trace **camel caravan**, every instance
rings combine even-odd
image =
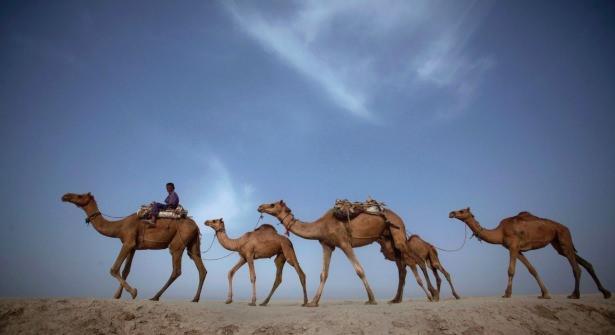
[[[399,276],[397,291],[390,303],[401,303],[406,275],[406,267],[410,267],[418,284],[430,301],[439,301],[441,282],[440,273],[445,277],[455,298],[461,299],[453,285],[451,277],[440,261],[435,247],[414,234],[408,237],[403,219],[383,203],[369,198],[366,202],[351,202],[347,200],[339,200],[319,218],[311,223],[299,220],[283,200],[258,206],[257,211],[276,218],[285,229],[287,236],[291,233],[301,238],[318,241],[322,248],[323,260],[319,286],[312,300],[308,302],[305,277],[290,239],[278,233],[272,225],[264,224],[234,239],[226,234],[223,218],[206,220],[203,224],[212,229],[220,244],[226,249],[239,254],[240,258],[228,273],[228,293],[227,304],[233,301],[233,277],[237,270],[247,263],[252,287],[250,306],[256,306],[256,277],[253,260],[275,257],[276,275],[270,293],[260,305],[266,306],[282,281],[283,266],[287,263],[295,269],[302,287],[303,306],[318,307],[328,277],[331,255],[336,248],[341,249],[353,266],[367,293],[367,304],[376,304],[376,300],[365,275],[364,270],[353,249],[377,242],[385,259],[395,262]],[[169,195],[164,204],[154,203],[142,207],[138,212],[116,221],[108,221],[100,211],[95,197],[90,193],[81,194],[69,193],[62,196],[62,201],[74,204],[85,212],[86,219],[101,235],[120,239],[122,247],[109,272],[120,284],[113,297],[119,300],[124,289],[135,299],[138,291],[127,283],[135,250],[169,249],[172,257],[172,272],[166,283],[150,300],[157,301],[166,290],[181,274],[181,260],[185,250],[194,263],[199,273],[197,289],[192,301],[198,303],[207,272],[201,256],[201,239],[198,225],[179,204],[179,198],[172,183],[167,183]],[[591,264],[579,255],[572,242],[570,230],[562,224],[524,212],[501,221],[495,229],[482,228],[469,208],[449,212],[449,217],[460,220],[468,226],[477,238],[491,244],[499,244],[509,250],[508,284],[503,297],[508,299],[512,293],[512,284],[517,259],[521,261],[536,280],[541,291],[541,299],[550,299],[549,293],[537,272],[523,253],[550,245],[568,260],[572,268],[575,281],[574,290],[568,298],[579,299],[580,266],[586,269],[605,298],[610,298],[611,293],[602,286]],[[431,283],[427,268],[430,268],[436,280],[435,288]],[[425,280],[426,288],[418,271],[417,265]]]

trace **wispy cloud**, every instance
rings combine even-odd
[[[470,103],[483,74],[494,62],[488,57],[471,55],[466,49],[467,42],[479,25],[486,12],[486,6],[478,6],[472,2],[398,1],[307,1],[293,4],[283,9],[267,9],[252,7],[254,3],[241,3],[225,2],[226,7],[240,27],[259,43],[301,74],[317,83],[338,107],[360,118],[374,120],[378,119],[377,107],[372,105],[376,96],[396,91],[405,94],[418,94],[413,89],[418,85],[422,89],[433,89],[447,96],[437,101],[449,101],[449,106],[434,107],[434,111],[448,108],[457,110],[463,109]]]
[[[228,169],[219,158],[213,157],[208,159],[208,169],[201,183],[192,197],[195,201],[191,208],[191,215],[197,218],[202,219],[224,218],[226,221],[235,225],[248,226],[253,223],[243,222],[248,218],[257,217],[256,206],[256,202],[252,197],[255,190],[250,184],[242,184],[235,181],[230,174]]]

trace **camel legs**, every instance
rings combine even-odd
[[[129,254],[124,265],[122,272],[122,277],[125,281],[128,276],[130,272],[131,268],[132,261],[136,250],[132,250]],[[121,296],[123,291],[123,287],[120,285],[116,291],[117,292],[113,295],[115,299],[119,299]]]
[[[246,262],[246,260],[242,257],[241,257],[236,265],[230,270],[228,274],[229,288],[227,300],[226,299],[225,303],[228,304],[232,303],[233,299],[232,298],[233,295],[232,284],[233,277],[238,269],[242,267]]]
[[[306,277],[303,271],[300,266],[297,258],[293,248],[290,246],[283,245],[282,249],[287,262],[294,267],[298,275],[300,282],[302,286],[303,294],[303,302],[302,306],[307,306],[308,302],[307,296],[306,281]]]
[[[251,302],[247,305],[252,306],[256,306],[256,276],[255,272],[253,256],[251,254],[247,259],[249,270],[250,279],[252,286],[252,293]]]
[[[340,247],[352,264],[357,274],[362,281],[365,287],[368,297],[368,301],[364,304],[369,304],[373,305],[377,304],[372,291],[366,278],[364,269],[356,257],[353,250],[352,246],[348,245],[340,246]]]
[[[389,229],[394,243],[395,248],[400,251],[402,259],[407,265],[414,264],[418,264],[421,268],[425,276],[425,278],[429,290],[436,301],[439,300],[439,293],[432,285],[428,275],[427,276],[425,265],[423,260],[417,256],[408,248],[406,243],[407,241],[406,233],[404,228],[391,225]]]
[[[389,303],[399,303],[402,301],[403,297],[403,293],[405,282],[407,272],[406,267],[401,260],[402,259],[396,259],[396,263],[398,270],[398,285],[397,292],[395,296],[392,300],[389,301]]]
[[[121,265],[128,256],[134,251],[135,245],[133,244],[123,244],[123,245],[111,269],[110,270],[110,274],[117,279],[122,287],[128,291],[131,295],[134,300],[137,295],[137,290],[129,285],[125,280],[125,279],[120,276],[119,272]]]
[[[321,242],[321,245],[323,249],[323,266],[322,271],[320,277],[320,284],[314,297],[311,302],[305,306],[312,307],[317,307],[323,291],[325,283],[327,279],[329,270],[329,266],[332,252],[333,252],[334,248],[327,245]]]
[[[409,265],[414,275],[418,285],[422,288],[426,295],[429,301],[433,301],[433,298],[429,291],[424,287],[422,280],[419,275],[416,266],[416,264],[412,264],[410,265]],[[428,279],[426,270],[424,270],[424,274],[427,279]]]
[[[503,298],[510,298],[510,297],[512,293],[512,285],[513,279],[515,272],[516,260],[519,254],[517,249],[509,249],[509,257],[508,278],[508,283]]]
[[[440,263],[436,268],[438,270],[444,275],[450,286],[452,291],[453,296],[457,299],[461,299],[460,298],[455,289],[452,282],[450,275]],[[440,287],[440,285],[438,285],[438,290]]]
[[[603,287],[596,274],[591,263],[590,263],[577,254],[575,254],[576,260],[576,261],[588,271],[592,278],[595,282],[598,288],[603,294],[604,298],[607,299],[611,297],[611,293],[606,289]]]
[[[181,274],[181,260],[184,249],[183,245],[182,247],[176,248],[169,248],[171,252],[172,256],[172,261],[173,269],[171,274],[169,278],[165,284],[153,298],[149,299],[153,301],[158,301],[160,297],[166,290]]]
[[[433,273],[436,280],[436,289],[437,289],[439,293],[441,288],[441,283],[442,281],[438,273],[438,271],[437,267],[432,264],[431,267]]]
[[[545,299],[549,299],[551,298],[549,294],[547,289],[535,269],[529,261],[524,255],[523,253],[519,252],[518,257],[518,258],[526,267],[530,273],[536,280],[541,290],[541,295],[539,298]]]
[[[199,302],[202,288],[207,272],[203,263],[201,256],[200,246],[200,242],[193,242],[189,248],[189,255],[195,264],[197,268],[199,275],[199,281],[196,293],[192,301],[193,302]],[[199,238],[197,235],[197,239]]]
[[[274,262],[276,266],[276,276],[271,290],[269,294],[266,298],[260,305],[261,306],[266,306],[270,300],[271,297],[275,291],[282,281],[282,276],[284,265],[286,261],[286,259],[283,254],[279,254],[275,259]]]

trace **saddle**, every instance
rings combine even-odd
[[[379,215],[384,216],[384,214],[386,207],[385,203],[375,200],[370,197],[364,202],[352,202],[346,199],[337,199],[333,208],[333,215],[338,219],[343,221],[347,221],[351,220],[361,214],[364,213],[372,215]]]
[[[158,213],[157,218],[174,219],[182,219],[187,217],[188,211],[179,205],[174,209],[170,209],[162,210]],[[152,210],[151,205],[142,205],[137,213],[138,217],[141,219],[149,218]]]

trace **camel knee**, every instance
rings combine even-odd
[[[173,271],[171,275],[172,278],[174,279],[178,278],[181,274],[181,270],[177,269],[178,270],[173,270]]]
[[[114,277],[119,277],[119,269],[117,268],[112,267],[109,271],[110,275]]]
[[[325,272],[322,272],[320,276],[321,283],[322,282],[323,282],[327,280],[328,276],[329,275]]]
[[[355,269],[358,276],[362,279],[366,276],[365,275],[364,270],[360,268],[357,268]]]

